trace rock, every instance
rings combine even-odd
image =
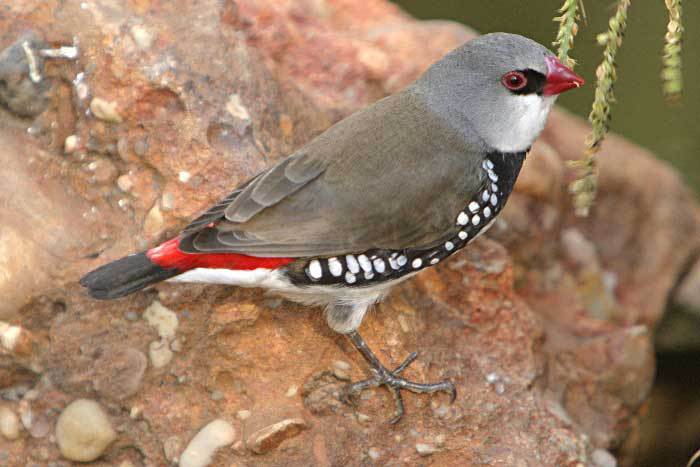
[[[204,467],[210,464],[213,456],[216,450],[233,442],[235,438],[235,431],[232,425],[226,421],[221,419],[217,419],[204,426],[195,436],[190,442],[180,457],[179,464],[180,467]]]
[[[135,349],[123,348],[108,349],[95,361],[95,374],[93,384],[96,391],[102,396],[116,400],[122,400],[136,394],[141,385],[148,361],[143,353]]]
[[[154,300],[144,312],[143,315],[144,320],[156,329],[160,337],[166,339],[170,339],[174,338],[179,322],[176,313],[161,304],[158,300]]]
[[[89,462],[99,458],[117,437],[109,419],[100,405],[96,401],[85,399],[79,399],[74,401],[65,408],[57,420],[56,429],[56,440],[62,455],[67,459],[80,462]]]
[[[242,446],[216,451],[213,464],[342,465],[371,461],[370,446],[380,453],[379,463],[463,465],[466,459],[507,466],[516,460],[538,465],[587,465],[597,448],[617,453],[620,464],[637,465],[623,454],[632,451],[654,369],[652,335],[637,325],[655,328],[674,288],[700,249],[700,211],[696,200],[677,174],[644,150],[612,134],[601,149],[599,196],[591,218],[583,220],[572,216],[566,160],[579,157],[588,128],[585,122],[556,109],[530,157],[506,210],[488,233],[446,262],[399,285],[362,323],[363,336],[386,366],[396,366],[413,350],[421,354],[405,375],[420,382],[452,378],[459,394],[451,406],[443,395],[406,397],[406,419],[388,431],[384,423],[394,409],[390,394],[380,387],[346,403],[347,377],[366,378],[370,370],[343,337],[328,331],[320,310],[266,297],[261,291],[192,284],[158,284],[159,302],[177,311],[177,325],[167,330],[125,313],[146,310],[156,297],[152,289],[115,301],[92,301],[76,283],[83,273],[129,253],[153,247],[253,175],[280,161],[340,118],[406,85],[431,63],[475,33],[459,24],[442,21],[415,21],[389,1],[256,0],[177,2],[64,0],[56,10],[37,0],[4,1],[0,22],[2,49],[12,45],[31,27],[50,45],[77,38],[79,61],[52,60],[48,105],[31,124],[8,111],[0,128],[0,319],[32,336],[29,353],[0,352],[0,387],[16,413],[21,396],[45,378],[52,383],[31,406],[32,429],[55,416],[67,401],[91,396],[99,366],[119,349],[155,350],[148,360],[165,366],[144,376],[126,404],[111,398],[104,375],[99,399],[113,402],[125,443],[104,461],[117,465],[127,457],[136,464],[168,465],[163,443],[171,437],[188,440],[193,428],[216,413],[235,414],[247,441],[256,430],[303,414],[308,430],[260,456]],[[57,455],[49,435],[34,439],[29,432],[24,440],[2,444],[0,464],[49,463]],[[561,235],[572,228],[593,248],[597,270],[589,274],[564,242]],[[104,100],[123,122],[113,125],[88,111],[93,97]],[[128,181],[107,170],[99,183],[89,163],[107,159]],[[418,442],[441,448],[426,460],[414,447]],[[436,431],[450,433],[449,450],[437,443]],[[74,153],[65,157],[65,140],[76,136]],[[490,385],[484,378],[493,372],[500,378]],[[299,397],[284,397],[296,385]],[[18,79],[27,81],[26,64]]]
[[[4,406],[0,406],[0,434],[8,440],[16,440],[19,436],[19,419],[15,413],[9,408]]]
[[[283,442],[298,435],[307,428],[306,422],[302,419],[297,418],[295,419],[287,419],[268,426],[254,432],[247,438],[246,445],[250,450],[257,454],[263,454],[272,450],[278,446]]]

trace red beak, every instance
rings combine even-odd
[[[543,90],[543,94],[547,96],[556,95],[573,88],[581,87],[584,83],[584,80],[570,69],[564,65],[554,56],[550,56],[545,57],[548,72],[546,78],[546,84]]]

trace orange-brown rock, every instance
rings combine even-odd
[[[365,320],[362,331],[385,364],[393,367],[414,349],[422,356],[406,373],[414,380],[452,378],[459,391],[453,406],[442,396],[406,396],[407,415],[395,428],[385,425],[394,403],[387,392],[376,390],[350,405],[342,400],[347,378],[364,378],[368,368],[342,337],[330,332],[318,310],[300,307],[255,291],[214,286],[165,284],[119,301],[98,303],[87,298],[75,281],[89,269],[162,240],[184,225],[187,219],[249,177],[278,160],[345,115],[407,84],[434,60],[475,33],[454,23],[414,20],[385,0],[217,0],[160,2],[148,0],[17,0],[0,6],[0,49],[32,30],[49,47],[79,44],[78,60],[46,59],[39,70],[47,83],[48,108],[32,120],[12,112],[13,107],[0,109],[0,318],[32,335],[30,356],[0,350],[0,394],[27,425],[17,440],[0,439],[0,465],[20,466],[64,461],[45,429],[71,401],[95,398],[107,412],[118,437],[93,465],[163,465],[178,457],[200,428],[219,418],[231,424],[236,440],[215,452],[212,465],[382,465],[390,463],[433,465],[593,465],[613,451],[629,464],[654,369],[651,333],[682,270],[700,244],[700,210],[675,173],[644,150],[613,136],[602,145],[599,199],[589,219],[574,218],[566,188],[571,176],[563,162],[579,156],[587,125],[562,111],[554,112],[507,209],[488,236],[455,257],[399,287]],[[164,335],[141,316],[156,300],[176,315],[175,332]],[[169,354],[156,368],[146,357],[155,345]]]

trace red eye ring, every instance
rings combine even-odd
[[[503,75],[501,79],[502,84],[508,89],[512,91],[517,91],[521,90],[527,86],[527,79],[524,73],[517,71],[511,71]]]

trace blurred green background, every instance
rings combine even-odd
[[[662,96],[660,75],[662,50],[668,17],[663,0],[632,1],[628,16],[628,29],[618,56],[618,81],[615,87],[617,102],[612,111],[612,130],[650,149],[658,156],[672,163],[696,192],[700,193],[700,80],[696,78],[700,73],[700,2],[684,1],[684,96],[680,102],[667,103]],[[700,315],[672,307],[659,327],[657,337],[657,377],[640,435],[640,447],[635,467],[684,466],[695,451],[700,448]],[[550,47],[559,25],[551,21],[563,0],[537,1],[489,0],[485,1],[435,0],[394,0],[418,19],[449,19],[461,22],[482,33],[502,31],[522,34]],[[607,28],[607,22],[617,6],[615,1],[584,0],[588,21],[580,27],[572,55],[578,62],[576,69],[588,82],[582,90],[562,95],[557,102],[582,117],[587,117],[593,98],[596,69],[603,51],[595,42],[596,35]]]
[[[700,1],[687,1],[683,2],[685,27],[684,74],[685,92],[681,102],[668,104],[661,94],[660,61],[667,21],[667,14],[663,0],[633,1],[629,11],[627,33],[618,56],[618,81],[615,87],[617,102],[612,112],[612,129],[651,150],[677,167],[696,192],[700,192],[700,79],[700,44]],[[482,33],[502,31],[522,34],[550,47],[559,25],[551,20],[563,1],[524,1],[502,0],[473,1],[455,0],[398,0],[397,3],[414,16],[426,19],[452,19],[470,26]],[[582,24],[571,55],[579,62],[575,70],[588,81],[583,90],[561,96],[558,103],[579,115],[586,117],[593,99],[596,67],[601,58],[602,48],[595,43],[595,36],[606,29],[608,18],[614,13],[616,2],[584,0],[587,16],[587,24]]]

